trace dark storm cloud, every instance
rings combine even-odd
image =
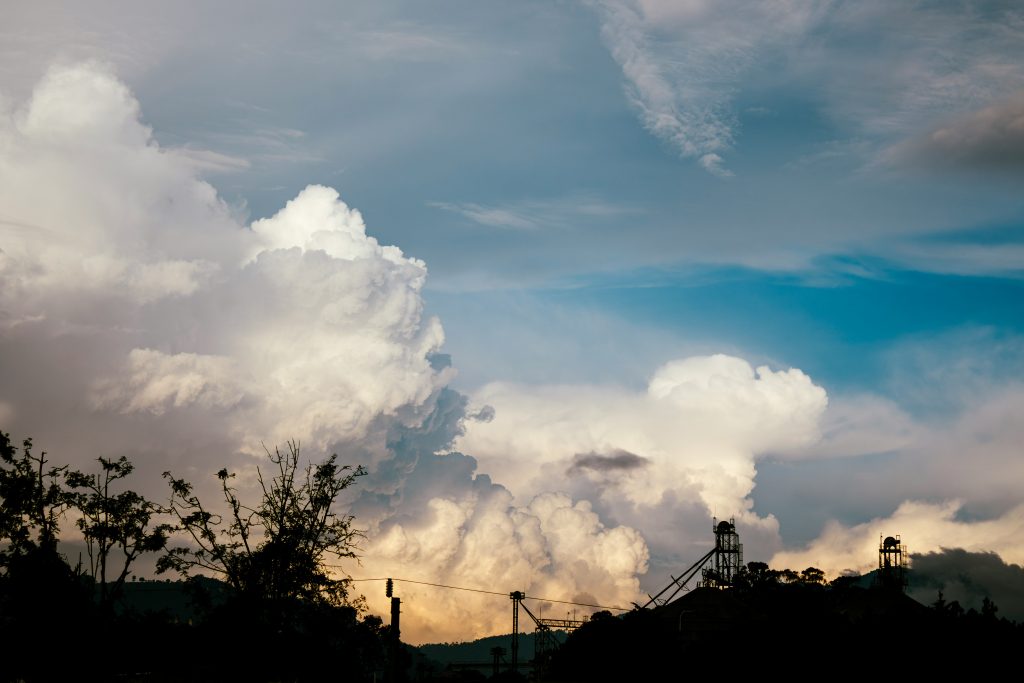
[[[489,405],[485,405],[478,410],[467,415],[467,418],[475,421],[484,422],[489,422],[493,420],[495,416],[495,409]]]
[[[1024,91],[936,128],[924,136],[894,148],[892,158],[898,163],[929,168],[954,168],[1024,172]]]
[[[607,472],[639,469],[648,466],[650,461],[643,457],[622,449],[614,449],[606,454],[596,453],[598,452],[581,453],[574,455],[572,465],[567,469],[567,474],[571,475],[580,473],[584,470]]]
[[[947,602],[957,601],[966,609],[980,609],[984,597],[992,600],[999,608],[998,616],[1018,621],[1024,619],[1024,568],[1018,565],[1005,563],[997,554],[990,552],[971,552],[958,548],[910,556],[912,560],[909,592],[912,597],[926,604],[934,603],[940,590]]]

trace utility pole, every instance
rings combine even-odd
[[[520,591],[515,591],[510,593],[510,598],[513,602],[513,629],[511,647],[511,666],[513,672],[517,672],[518,668],[519,632],[519,606],[521,601],[526,597],[524,593]]]
[[[393,683],[398,683],[400,671],[400,608],[401,599],[393,596],[393,581],[389,577],[386,582],[386,597],[391,598],[391,626],[390,633],[391,637],[390,648],[390,681]]]

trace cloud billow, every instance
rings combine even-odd
[[[466,423],[465,435],[455,441],[456,447],[477,457],[483,467],[524,500],[561,484],[578,498],[590,500],[603,516],[643,530],[652,555],[652,582],[660,581],[692,552],[708,544],[711,516],[738,518],[752,552],[765,556],[779,547],[778,527],[774,517],[754,514],[750,498],[756,473],[755,461],[765,453],[798,453],[819,439],[818,423],[829,402],[825,391],[798,369],[753,368],[743,359],[721,354],[668,361],[653,374],[645,393],[614,387],[578,386],[526,386],[499,382],[485,386],[472,396],[472,402],[494,406],[495,418],[487,423]]]
[[[263,439],[278,444],[297,432],[316,445],[364,436],[373,417],[422,401],[446,383],[451,370],[434,371],[428,358],[444,341],[439,321],[423,317],[420,292],[427,276],[425,264],[367,235],[360,214],[346,206],[332,188],[308,186],[275,216],[243,226],[183,157],[159,147],[139,118],[140,107],[125,86],[101,67],[82,65],[50,70],[25,106],[4,121],[5,154],[0,162],[0,204],[3,208],[4,254],[0,269],[5,327],[59,328],[76,325],[99,326],[104,336],[89,402],[98,410],[157,415],[190,407],[217,412],[230,430],[253,445]],[[95,334],[80,343],[100,343]]]
[[[212,493],[210,474],[228,463],[240,471],[239,488],[256,485],[244,475],[263,448],[297,438],[312,458],[331,449],[371,469],[356,498],[346,501],[369,534],[361,562],[344,570],[529,591],[534,594],[627,604],[639,591],[637,576],[646,570],[647,544],[632,527],[604,523],[588,503],[553,490],[518,505],[509,490],[477,472],[475,459],[449,450],[465,424],[484,424],[494,413],[485,409],[466,415],[466,398],[446,387],[455,371],[440,350],[445,337],[439,321],[422,314],[426,264],[369,236],[362,217],[331,188],[311,184],[273,215],[246,225],[198,175],[194,149],[185,155],[159,146],[140,118],[141,107],[126,86],[102,66],[85,64],[51,69],[25,104],[0,118],[0,350],[0,427],[19,436],[35,436],[55,457],[83,467],[97,455],[128,454],[139,466],[141,492],[161,498],[159,472],[169,469],[194,481],[200,492]],[[505,628],[506,610],[476,610],[467,602],[439,598],[462,615],[455,620],[426,599],[408,601],[408,637],[446,639]]]
[[[863,424],[884,422],[879,439],[902,448],[920,437],[918,426],[886,405],[846,402],[838,425],[830,423],[827,391],[799,369],[756,368],[742,358],[722,354],[671,359],[655,371],[644,391],[612,386],[491,383],[467,397],[448,387],[456,372],[444,352],[441,321],[423,314],[427,264],[369,235],[363,216],[330,187],[310,184],[271,216],[248,223],[200,176],[199,153],[158,146],[131,91],[106,68],[86,64],[51,69],[22,106],[0,111],[0,378],[0,427],[18,437],[32,436],[57,459],[84,468],[95,456],[129,455],[137,464],[141,491],[155,498],[164,496],[158,473],[168,469],[210,488],[212,473],[226,465],[243,472],[268,447],[296,437],[312,457],[334,450],[372,470],[347,502],[368,533],[361,567],[343,567],[358,576],[392,576],[615,605],[626,604],[708,550],[710,516],[735,516],[754,559],[782,550],[776,517],[755,511],[752,498],[760,458],[812,458],[824,435],[842,455],[863,452]],[[915,550],[936,549],[952,537],[971,552],[1006,546],[1003,558],[1019,558],[1021,516],[1018,491],[1009,489],[1001,518],[962,523],[949,491],[927,482],[947,503],[908,503],[864,526],[833,525],[805,551],[776,554],[776,560],[840,570],[872,559],[878,524],[898,526]],[[507,629],[505,603],[495,610],[488,598],[441,595],[411,584],[402,586],[412,639],[444,640]],[[983,427],[1005,436],[994,459],[1016,452],[1010,425],[1020,395],[953,425],[951,444],[965,443]],[[383,598],[369,590],[371,606],[384,612]],[[1014,481],[993,468],[1005,488]]]

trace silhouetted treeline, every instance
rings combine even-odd
[[[191,483],[165,472],[169,488],[168,504],[150,501],[125,486],[134,469],[129,461],[100,458],[95,473],[56,466],[27,439],[19,447],[0,431],[0,679],[23,681],[303,681],[308,680],[385,681],[391,633],[379,618],[364,614],[362,601],[349,595],[349,581],[333,578],[326,560],[353,557],[358,534],[351,517],[333,513],[335,498],[364,471],[339,465],[335,456],[301,468],[298,445],[289,442],[287,452],[268,452],[269,472],[258,469],[259,499],[250,504],[238,496],[227,469],[216,473],[222,499],[213,507],[199,497]],[[844,576],[828,584],[820,569],[772,570],[765,563],[750,562],[727,589],[699,588],[666,605],[616,616],[601,611],[566,639],[549,661],[541,662],[534,674],[550,681],[661,680],[711,672],[720,675],[774,672],[817,677],[862,673],[898,677],[969,670],[973,674],[1015,669],[1024,639],[1024,628],[1000,617],[998,607],[986,597],[978,609],[966,609],[937,591],[933,605],[917,603],[892,582]],[[398,669],[414,680],[477,680],[485,675],[470,668],[449,670],[404,647]],[[156,555],[159,570],[178,573],[179,581],[133,581],[131,566],[143,555]],[[85,544],[86,557],[72,564],[59,550],[61,524],[74,523]],[[504,667],[498,678],[521,680]]]
[[[301,469],[297,444],[289,444],[288,452],[269,452],[270,474],[256,473],[263,497],[250,506],[236,495],[227,470],[217,473],[227,512],[221,516],[197,497],[190,483],[165,473],[170,485],[169,505],[159,505],[122,486],[134,469],[127,460],[100,459],[97,473],[85,473],[54,465],[27,440],[19,447],[0,431],[0,679],[32,681],[84,680],[225,681],[380,680],[389,629],[376,617],[363,614],[359,600],[350,600],[347,581],[333,578],[324,563],[328,557],[354,558],[352,518],[332,512],[336,496],[364,471],[338,465],[335,456]],[[178,572],[182,580],[174,582],[131,582],[131,564],[146,553],[158,553],[160,570]],[[59,549],[61,523],[74,522],[85,543],[87,559],[71,564]],[[162,591],[163,606],[147,605],[146,592],[150,598]],[[197,569],[217,579],[189,574]]]

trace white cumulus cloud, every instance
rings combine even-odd
[[[1024,563],[1024,550],[1018,540],[1024,536],[1024,505],[1018,506],[995,518],[977,521],[958,519],[963,506],[962,501],[952,500],[938,503],[915,501],[904,502],[889,516],[850,526],[834,522],[829,523],[818,538],[805,548],[777,553],[771,560],[772,566],[802,569],[809,566],[816,566],[833,577],[847,571],[864,573],[877,568],[878,546],[881,537],[899,534],[911,553],[937,552],[946,548],[960,548],[970,551],[995,552],[1006,562],[1016,564]]]
[[[511,493],[502,487],[492,487],[472,495],[430,499],[421,516],[407,521],[390,520],[367,544],[361,572],[370,575],[393,573],[400,578],[493,591],[500,595],[444,590],[399,580],[396,594],[402,596],[406,622],[414,623],[419,637],[434,642],[465,638],[465,625],[472,622],[479,633],[507,633],[510,627],[507,592],[522,589],[529,597],[626,607],[640,595],[638,576],[647,570],[648,551],[641,533],[625,526],[607,527],[586,501],[575,502],[565,493],[545,493],[520,506],[513,504]],[[380,611],[387,610],[383,600],[372,591],[368,599]],[[554,607],[530,601],[532,610]],[[576,607],[580,615],[591,613],[593,608]],[[559,613],[572,608],[559,605]]]
[[[667,363],[655,372],[645,392],[598,386],[527,386],[502,383],[487,385],[472,396],[474,404],[494,406],[494,420],[468,423],[456,447],[479,458],[482,469],[510,486],[517,496],[526,497],[560,486],[592,502],[603,515],[642,530],[652,552],[652,581],[665,580],[667,570],[678,570],[688,556],[691,562],[708,549],[711,515],[738,518],[753,552],[769,553],[778,548],[778,527],[773,517],[754,514],[750,495],[754,487],[756,458],[766,454],[796,453],[819,439],[818,422],[828,403],[826,392],[801,371],[751,367],[744,359],[723,355],[685,358]]]
[[[234,378],[236,371],[230,358],[184,353],[171,355],[150,349],[134,349],[128,354],[127,367],[123,378],[100,382],[95,400],[99,408],[110,405],[122,408],[124,412],[144,411],[159,415],[172,408],[195,404],[205,409],[230,408],[238,404],[244,395]]]
[[[451,372],[433,370],[428,357],[444,342],[439,321],[423,318],[421,290],[426,278],[426,265],[367,235],[359,212],[349,208],[332,188],[309,186],[275,216],[243,225],[182,155],[161,149],[140,119],[140,106],[125,85],[101,66],[86,64],[51,69],[23,107],[6,113],[0,124],[0,210],[2,245],[0,305],[8,325],[33,321],[37,335],[81,325],[94,331],[80,343],[94,346],[102,361],[93,368],[94,408],[155,414],[190,408],[222,410],[226,426],[251,447],[263,439],[278,443],[299,433],[319,446],[364,435],[375,417],[421,403],[444,383]]]
[[[826,392],[797,369],[774,371],[766,367],[754,368],[740,358],[719,355],[682,359],[665,364],[654,375],[645,394],[617,388],[585,386],[524,386],[498,383],[485,386],[472,397],[475,403],[494,406],[494,420],[469,424],[465,436],[455,442],[458,448],[474,454],[489,471],[500,475],[500,480],[522,482],[516,490],[533,490],[542,485],[540,466],[551,463],[569,463],[575,454],[624,450],[652,460],[652,468],[634,472],[637,482],[622,481],[626,494],[636,502],[654,502],[674,487],[699,480],[703,504],[724,514],[736,514],[750,506],[743,500],[753,486],[753,460],[761,454],[791,450],[818,440],[818,420],[827,405]]]
[[[51,69],[23,106],[4,111],[0,123],[0,372],[0,427],[19,436],[32,436],[55,457],[81,467],[97,455],[127,454],[138,466],[138,490],[157,499],[164,497],[159,472],[168,469],[192,479],[200,493],[213,494],[211,473],[226,465],[239,471],[243,497],[253,454],[295,437],[312,458],[336,448],[348,462],[367,464],[373,473],[352,490],[358,523],[368,529],[363,568],[404,578],[439,579],[590,602],[626,603],[636,597],[648,557],[644,539],[628,526],[605,523],[588,502],[554,490],[517,504],[507,489],[476,473],[472,457],[434,454],[449,448],[464,419],[465,400],[445,387],[454,372],[438,353],[445,338],[439,321],[422,314],[426,264],[369,236],[362,216],[331,188],[311,184],[271,217],[245,224],[198,174],[203,167],[189,155],[160,147],[140,118],[141,107],[127,87],[103,66],[86,64]],[[478,610],[448,594],[439,602],[409,600],[408,640],[507,630],[507,597],[497,610]],[[340,570],[362,572],[354,563]]]
[[[896,450],[909,453],[906,466],[920,472],[925,451],[952,469],[964,448],[997,467],[913,484],[914,499],[877,524],[832,527],[804,553],[775,558],[837,570],[857,567],[878,526],[897,526],[916,552],[953,544],[985,551],[1006,544],[1006,558],[1017,561],[1020,518],[1015,473],[1020,391],[975,404],[933,437],[895,405],[860,396],[830,403],[825,390],[799,369],[756,368],[741,358],[721,355],[681,358],[657,368],[645,390],[593,385],[488,384],[468,399],[446,387],[455,372],[443,356],[441,322],[424,315],[425,263],[369,235],[363,216],[331,188],[311,184],[272,216],[248,224],[221,200],[192,157],[157,145],[129,89],[104,67],[87,64],[49,70],[26,102],[0,111],[0,382],[0,429],[36,439],[55,457],[81,467],[97,455],[130,455],[139,467],[139,489],[156,499],[165,495],[158,473],[167,469],[210,487],[210,474],[226,465],[242,471],[261,447],[297,437],[313,457],[335,448],[350,462],[371,466],[347,502],[367,533],[362,564],[342,567],[356,576],[390,576],[494,590],[504,595],[446,593],[418,584],[401,585],[409,639],[419,642],[508,630],[508,590],[546,598],[625,606],[709,549],[711,516],[736,517],[751,559],[768,557],[782,546],[775,517],[755,512],[752,498],[759,459]],[[984,496],[1003,505],[982,522],[959,519],[955,488],[973,505]],[[386,612],[380,596],[371,596],[371,606]]]
[[[211,186],[195,177],[192,168],[162,151],[153,141],[150,129],[140,122],[138,103],[122,83],[97,65],[51,68],[23,107],[0,112],[0,230],[3,238],[0,271],[5,284],[0,303],[6,310],[19,309],[25,314],[57,315],[55,303],[62,298],[69,303],[88,298],[113,306],[118,302],[145,303],[167,297],[193,295],[213,274],[240,230]],[[71,305],[59,315],[75,317]]]

